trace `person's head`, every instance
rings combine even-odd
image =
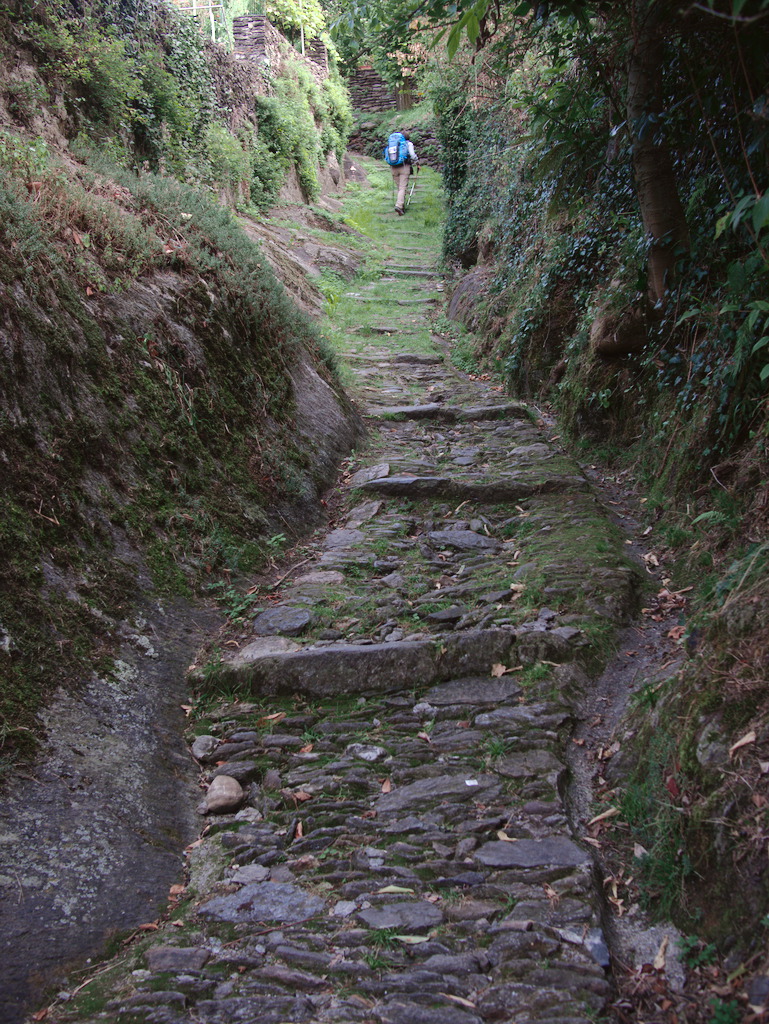
[[[408,132],[408,131],[401,129],[401,133],[408,142],[410,140],[410,136]]]

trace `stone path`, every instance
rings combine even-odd
[[[246,633],[191,675],[202,691],[192,753],[202,766],[204,833],[188,852],[189,880],[172,891],[170,914],[69,1002],[56,1003],[47,1019],[204,1024],[310,1022],[385,1024],[474,1024],[499,1021],[587,1024],[603,1011],[611,997],[601,884],[597,885],[591,850],[570,822],[570,752],[581,704],[616,629],[633,610],[638,580],[616,532],[576,464],[556,446],[534,412],[453,368],[439,338],[412,352],[392,342],[427,333],[439,290],[433,267],[438,254],[422,245],[410,210],[385,277],[344,297],[362,310],[349,363],[356,392],[370,417],[370,443],[342,478],[339,523],[263,603]]]

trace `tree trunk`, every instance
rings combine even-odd
[[[672,283],[677,255],[681,248],[688,249],[689,235],[684,212],[678,192],[672,160],[661,117],[663,112],[662,89],[662,60],[663,4],[658,0],[633,0],[634,18],[632,48],[628,68],[627,115],[632,141],[633,164],[638,198],[643,227],[650,244],[648,267],[650,293],[655,302],[661,301]]]

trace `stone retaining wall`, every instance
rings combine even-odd
[[[293,58],[305,64],[317,80],[322,81],[329,77],[327,49],[321,40],[313,40],[307,45],[305,57],[296,51],[291,44],[269,21],[265,15],[243,15],[233,19],[234,55],[235,60],[245,60],[257,62],[265,62],[274,67],[278,67],[289,49]]]

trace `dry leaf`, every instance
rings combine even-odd
[[[491,672],[491,677],[500,677],[507,672],[507,668],[500,663],[496,663],[492,665]]]
[[[429,743],[431,742],[430,737],[428,733],[424,731],[420,731],[417,735],[417,737]]]
[[[611,807],[595,817],[588,822],[588,827],[595,824],[615,816],[620,813],[619,809],[615,807]]]
[[[413,893],[416,891],[412,888],[391,884],[390,884],[376,891],[379,894],[402,893]]]
[[[185,711],[185,715],[188,717],[191,714],[192,710],[192,706],[183,704],[184,705],[180,705],[181,709]]]
[[[476,1004],[467,999],[460,996],[444,993],[438,993],[442,996],[465,1007],[472,1009],[476,1009]]]
[[[47,1007],[38,1011],[32,1015],[32,1020],[39,1021],[45,1019],[48,1015],[50,1008],[51,1007]]]
[[[182,884],[175,884],[170,887],[169,892],[169,898],[178,898],[181,894],[185,892],[185,886]]]
[[[500,830],[497,832],[497,836],[500,841],[507,842],[516,842],[517,838],[509,837],[504,830]]]
[[[138,926],[138,930],[143,931],[154,931],[158,930],[159,926],[159,921],[143,923]]]
[[[282,720],[287,717],[287,712],[277,712],[260,718],[257,723],[259,725],[270,723],[274,724]]]
[[[300,748],[299,753],[308,753],[312,752],[314,744],[313,743],[309,743]]]
[[[685,627],[680,625],[671,628],[668,632],[666,637],[676,640],[680,640],[683,636],[685,632]]]
[[[391,792],[392,788],[391,779],[387,778],[382,781],[381,786],[381,793],[387,793]]]
[[[598,849],[602,849],[602,845],[597,839],[586,836],[582,836],[582,841],[591,845]]]
[[[298,821],[296,826],[295,833],[295,838],[300,839],[304,837],[302,821]]]
[[[743,736],[730,747],[729,752],[730,759],[735,752],[743,747],[756,741],[756,731],[751,730]]]
[[[665,936],[655,957],[653,964],[655,970],[660,971],[664,970],[666,965],[666,953],[669,941],[668,936]]]
[[[546,881],[542,886],[545,893],[553,908],[557,906],[560,900],[560,896]]]
[[[417,945],[430,941],[428,936],[408,935],[394,935],[393,938],[407,945]]]

